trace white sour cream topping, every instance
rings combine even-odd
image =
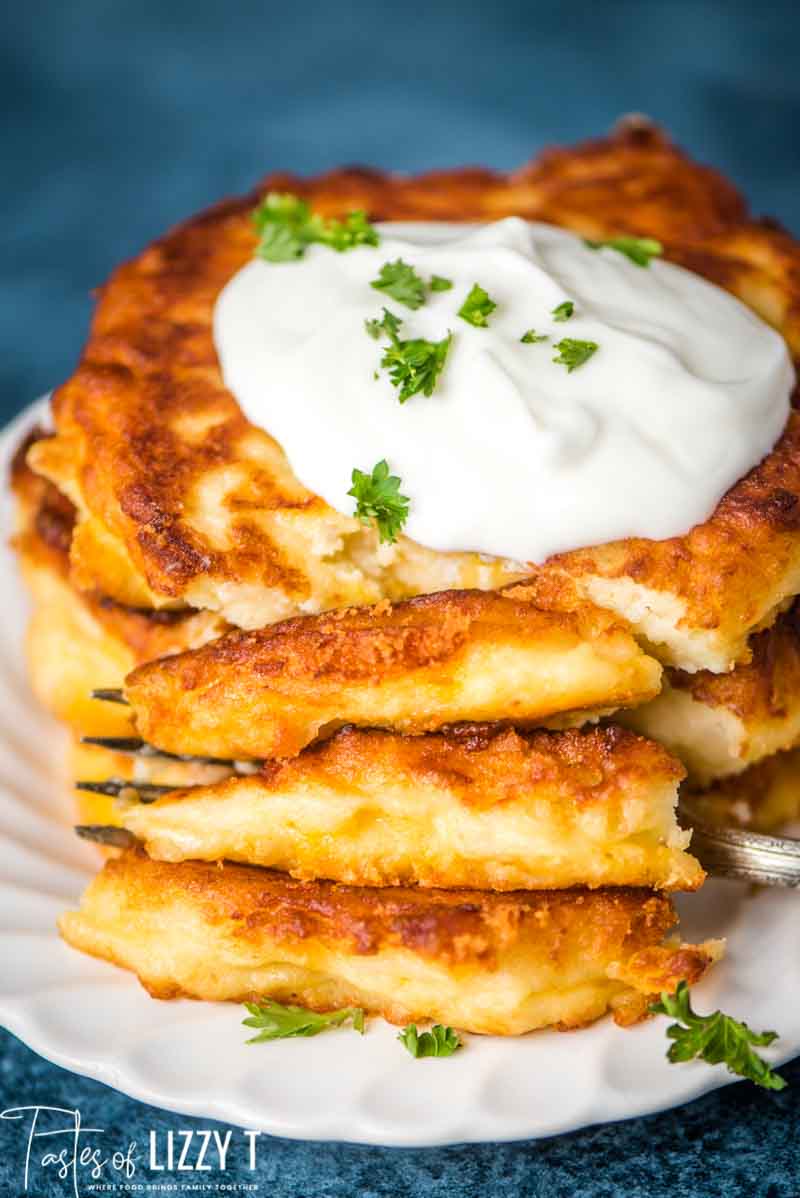
[[[691,272],[657,259],[644,269],[614,250],[591,251],[580,239],[557,228],[510,218],[489,225],[397,224],[379,226],[382,244],[341,253],[313,244],[299,261],[275,264],[253,259],[221,291],[214,313],[214,336],[225,382],[250,420],[278,439],[300,481],[341,513],[353,515],[355,502],[347,495],[354,466],[367,473],[384,457],[411,503],[404,534],[440,551],[472,550],[522,561],[540,562],[551,554],[633,536],[659,539],[679,535],[708,518],[724,492],[773,447],[787,419],[794,374],[784,340],[735,298]],[[365,332],[365,319],[381,316],[383,305],[403,320],[400,337],[439,340],[452,330],[454,340],[432,396],[416,395],[403,405],[380,362],[384,346]],[[427,282],[433,274],[453,280],[452,290],[429,293],[423,306],[413,311],[370,285],[383,264],[402,257]],[[474,328],[456,313],[476,281],[498,305],[485,328]],[[553,362],[556,342],[565,337],[595,341],[598,351],[573,372]],[[550,312],[565,299],[575,302],[573,318],[556,323]],[[519,338],[531,327],[550,340],[526,345]]]

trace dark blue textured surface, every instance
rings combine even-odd
[[[800,1061],[782,1070],[792,1088],[780,1094],[761,1094],[747,1083],[738,1084],[675,1111],[622,1124],[609,1125],[539,1142],[507,1145],[458,1146],[446,1149],[404,1150],[321,1143],[303,1144],[263,1137],[258,1147],[257,1170],[250,1174],[247,1155],[238,1139],[233,1141],[225,1175],[206,1175],[206,1180],[255,1184],[257,1198],[797,1198],[800,1193],[800,1128],[797,1117],[797,1094],[800,1090]],[[0,1031],[0,1107],[36,1103],[81,1109],[84,1124],[106,1129],[101,1143],[124,1150],[132,1140],[146,1157],[150,1130],[156,1131],[162,1144],[165,1131],[221,1125],[167,1113],[129,1100],[99,1084],[78,1078],[47,1064]],[[24,1143],[17,1125],[0,1120],[0,1195],[20,1198]],[[175,1181],[197,1181],[198,1174],[156,1174],[143,1167],[134,1179],[147,1187],[169,1175]],[[32,1191],[36,1198],[70,1198],[63,1183],[54,1178]],[[159,1198],[157,1190],[144,1188],[145,1198]],[[269,1046],[264,1047],[264,1069],[268,1068]]]
[[[173,222],[227,193],[244,189],[269,168],[284,167],[311,172],[354,160],[409,170],[474,162],[511,168],[550,142],[565,142],[604,131],[622,111],[647,110],[700,158],[715,163],[746,189],[755,207],[800,228],[800,84],[795,3],[740,4],[732,0],[507,0],[479,4],[474,0],[352,0],[273,4],[258,0],[10,0],[0,7],[0,264],[0,395],[6,414],[65,376],[74,363],[89,313],[88,292],[117,263]]]
[[[409,170],[474,162],[510,168],[549,143],[600,133],[623,111],[644,110],[666,125],[695,155],[726,170],[746,191],[755,207],[800,230],[800,80],[796,3],[741,4],[731,0],[497,0],[493,5],[466,0],[353,0],[271,4],[252,0],[20,0],[1,6],[0,19],[0,414],[4,419],[71,370],[86,329],[89,288],[165,226],[224,194],[245,188],[268,169],[282,167],[311,172],[353,160]],[[530,1145],[407,1152],[269,1141],[261,1145],[257,1194],[277,1198],[452,1196],[563,1198],[685,1198],[797,1198],[800,1193],[800,1063],[785,1070],[794,1088],[775,1097],[742,1084],[667,1115]],[[85,1118],[107,1128],[110,1142],[144,1141],[150,1128],[196,1127],[197,1122],[155,1111],[45,1064],[11,1038],[0,1034],[0,1108],[25,1101],[82,1107]],[[11,1124],[0,1123],[0,1195],[22,1194],[19,1147]],[[44,1198],[70,1192],[59,1182],[31,1191]],[[231,1167],[223,1180],[253,1180]]]

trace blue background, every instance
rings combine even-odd
[[[546,144],[596,135],[627,110],[646,111],[698,157],[721,167],[746,191],[756,212],[767,212],[800,232],[800,69],[798,4],[697,0],[571,0],[481,0],[354,0],[266,3],[255,0],[18,0],[4,4],[0,20],[0,416],[7,417],[71,371],[86,331],[91,286],[170,223],[277,167],[313,172],[351,161],[409,170],[476,162],[503,168],[516,166]],[[800,1064],[785,1070],[795,1088],[775,1097],[741,1084],[672,1114],[531,1145],[408,1152],[274,1142],[262,1148],[258,1193],[275,1198],[388,1195],[572,1198],[745,1195],[757,1198],[797,1198],[800,1193]],[[55,1069],[0,1032],[0,1108],[20,1100],[77,1106],[121,1138],[145,1139],[147,1128],[191,1126],[193,1121],[155,1112]],[[0,1193],[16,1195],[22,1184],[9,1125],[0,1124]],[[60,1182],[42,1197],[67,1192]]]

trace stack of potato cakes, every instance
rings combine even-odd
[[[134,970],[153,995],[239,1000],[268,997],[321,1010],[357,1005],[398,1022],[433,1020],[476,1032],[512,1034],[547,1025],[578,1026],[612,1010],[621,1024],[641,1018],[652,995],[698,979],[721,951],[718,941],[692,947],[667,936],[675,921],[669,892],[697,889],[704,875],[674,814],[681,780],[709,816],[766,828],[791,815],[800,728],[800,653],[793,597],[800,592],[800,420],[794,412],[774,452],[725,496],[706,523],[670,541],[629,540],[560,555],[541,566],[430,550],[401,537],[394,546],[304,489],[269,433],[248,424],[220,377],[211,330],[214,298],[253,252],[252,195],[184,224],[118,271],[102,290],[89,341],[75,375],[53,396],[54,434],[35,434],[17,455],[13,480],[18,502],[17,547],[34,600],[28,653],[36,694],[72,731],[83,828],[114,848],[78,912],[64,915],[61,932],[72,945]],[[326,215],[360,207],[381,218],[487,220],[511,214],[560,223],[590,238],[637,230],[662,239],[667,255],[738,294],[800,347],[796,246],[786,235],[750,222],[737,195],[711,172],[692,165],[651,129],[636,128],[570,152],[552,153],[514,177],[464,171],[406,180],[355,172],[290,183]]]

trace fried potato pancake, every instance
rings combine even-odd
[[[674,815],[682,767],[659,746],[618,728],[528,733],[474,724],[454,732],[415,737],[349,729],[287,761],[267,763],[260,774],[178,791],[146,804],[133,801],[118,804],[119,821],[142,841],[150,857],[168,861],[225,859],[276,868],[301,879],[325,878],[361,886],[409,885],[506,890],[589,886],[651,886],[660,890],[697,888],[705,875],[686,850],[691,834],[679,828]]]
[[[727,778],[706,790],[698,792],[690,790],[687,795],[691,811],[707,822],[716,825],[739,827],[760,833],[773,834],[800,821],[800,750],[795,749],[776,754],[733,777]]]
[[[769,222],[753,221],[736,190],[716,173],[691,161],[650,124],[629,121],[608,138],[546,153],[510,176],[483,170],[445,171],[408,179],[365,170],[341,170],[310,180],[271,175],[253,194],[223,203],[178,227],[115,272],[101,290],[89,340],[76,373],[53,397],[57,437],[31,447],[32,467],[54,481],[79,509],[70,551],[76,585],[136,606],[191,606],[218,611],[232,623],[248,629],[295,614],[455,588],[498,587],[533,569],[520,563],[432,551],[401,537],[395,546],[379,546],[374,531],[330,508],[296,480],[281,449],[267,433],[249,424],[222,382],[211,333],[213,305],[222,287],[252,255],[256,241],[249,211],[268,188],[298,192],[326,217],[363,207],[376,220],[491,220],[512,215],[559,224],[586,237],[600,239],[624,233],[660,238],[667,256],[732,292],[783,333],[795,355],[800,354],[800,250],[796,241]],[[558,556],[543,568],[574,578],[588,597],[625,617],[665,662],[686,670],[725,671],[747,656],[748,635],[771,621],[785,600],[800,591],[800,414],[794,412],[775,450],[728,493],[708,520],[683,536],[659,542],[634,539]]]
[[[12,463],[11,480],[15,498],[15,531],[13,541],[33,604],[26,644],[29,680],[40,703],[60,720],[85,735],[123,736],[132,734],[131,714],[125,707],[92,700],[91,690],[100,687],[120,688],[126,675],[139,663],[201,645],[227,628],[216,614],[208,612],[162,612],[132,609],[95,594],[78,591],[70,580],[69,549],[75,518],[75,507],[50,482],[32,472],[24,461],[29,446],[47,438],[38,429],[23,442]]]
[[[125,696],[132,705],[139,736],[165,750],[241,759],[293,756],[313,740],[346,724],[389,728],[408,734],[428,732],[459,721],[502,721],[525,725],[551,718],[582,721],[591,710],[607,711],[652,697],[659,689],[661,667],[646,655],[615,618],[582,602],[573,603],[566,592],[518,585],[502,592],[443,592],[392,605],[385,601],[373,607],[298,618],[251,632],[233,631],[201,648],[144,665],[126,678]]]
[[[707,786],[716,779],[739,773],[766,757],[797,744],[800,739],[800,604],[796,603],[769,628],[751,638],[751,662],[736,667],[730,674],[716,675],[706,671],[694,674],[671,670],[665,671],[662,692],[651,702],[619,716],[626,725],[657,740],[683,760],[695,785]]]
[[[322,1011],[354,1004],[397,1023],[434,1020],[468,1031],[501,1035],[518,1034],[551,1024],[566,1028],[588,1024],[612,1008],[619,1022],[628,1023],[644,1015],[649,995],[674,988],[681,979],[694,984],[722,950],[720,943],[662,946],[675,917],[669,899],[645,890],[617,889],[491,894],[468,890],[360,889],[324,882],[298,882],[279,873],[240,865],[199,863],[163,864],[132,850],[108,863],[86,891],[79,911],[63,915],[59,930],[70,945],[134,971],[152,996],[242,1001],[269,997]]]

